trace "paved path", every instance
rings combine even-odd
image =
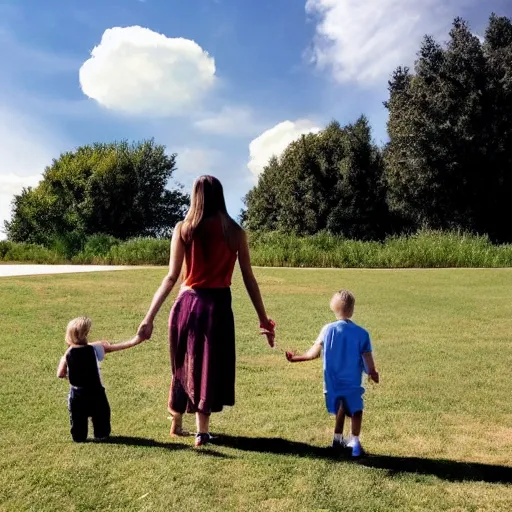
[[[88,265],[34,265],[30,264],[24,265],[1,264],[0,267],[0,277],[21,276],[33,275],[50,274],[78,273],[89,272],[106,271],[127,270],[141,267],[121,266],[110,266]]]

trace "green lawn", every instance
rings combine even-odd
[[[193,440],[171,441],[166,408],[169,374],[166,326],[170,302],[163,307],[153,340],[126,352],[109,355],[103,365],[103,375],[112,409],[113,437],[110,443],[74,445],[70,439],[66,406],[67,384],[55,378],[56,365],[64,349],[64,330],[68,320],[83,313],[93,317],[93,339],[121,340],[133,334],[165,270],[159,269],[118,272],[0,279],[0,510],[69,511],[105,510],[190,511],[404,510],[512,510],[512,401],[511,397],[512,327],[512,270],[415,270],[409,271],[256,269],[269,313],[277,321],[279,350],[270,350],[258,333],[258,323],[237,274],[233,288],[237,333],[237,405],[212,418],[212,431],[223,434],[219,445],[198,451],[192,448]],[[370,330],[382,383],[367,390],[362,440],[371,456],[357,463],[333,458],[329,449],[333,422],[324,409],[320,361],[294,365],[287,363],[280,349],[305,349],[315,339],[321,326],[332,319],[328,306],[331,293],[342,286],[353,290],[357,299],[355,320]],[[193,430],[193,417],[188,417],[186,426]]]

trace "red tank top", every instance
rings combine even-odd
[[[237,256],[237,252],[230,249],[224,237],[221,218],[215,217],[205,221],[201,227],[201,233],[196,233],[191,243],[186,244],[184,276],[182,286],[192,288],[227,288],[231,286],[231,280]]]

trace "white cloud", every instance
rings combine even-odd
[[[315,41],[313,47],[313,60],[320,69],[329,69],[337,82],[353,82],[368,86],[387,79],[398,65],[412,65],[423,36],[427,33],[436,37],[444,38],[455,16],[460,15],[462,7],[477,0],[306,0],[306,11],[318,18]]]
[[[260,128],[254,118],[254,114],[252,109],[245,107],[236,107],[228,106],[222,108],[220,112],[206,115],[193,124],[201,131],[218,135],[241,136],[253,135],[258,132]]]
[[[4,221],[10,219],[11,213],[11,202],[14,195],[20,193],[23,187],[37,185],[46,166],[51,164],[53,158],[58,156],[58,146],[48,133],[48,129],[38,125],[37,121],[29,116],[25,116],[20,112],[0,105],[0,238],[4,238],[2,234]]]
[[[83,92],[106,108],[133,115],[144,115],[157,117],[182,114],[187,110],[193,109],[205,94],[215,83],[215,60],[195,42],[184,38],[169,38],[143,27],[133,26],[124,28],[118,27],[108,29],[104,32],[100,44],[92,50],[91,57],[80,68],[79,78]]]
[[[250,158],[248,165],[251,172],[257,177],[263,170],[272,156],[280,156],[289,144],[300,138],[301,135],[309,133],[317,133],[321,130],[315,123],[309,120],[299,120],[294,122],[290,121],[286,121],[278,124],[265,132],[251,142],[249,146]]]

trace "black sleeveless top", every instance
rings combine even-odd
[[[89,345],[78,347],[73,347],[66,353],[66,360],[68,368],[68,376],[71,387],[84,388],[93,390],[103,388],[101,381],[98,367],[98,363],[94,347]]]

